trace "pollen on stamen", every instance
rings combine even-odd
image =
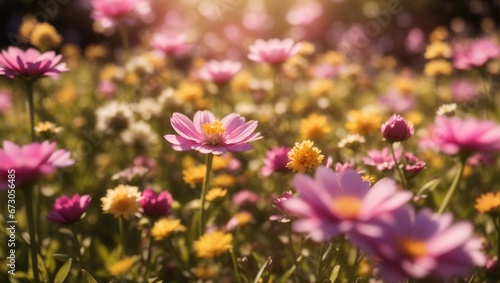
[[[202,131],[204,136],[204,140],[207,144],[214,145],[220,145],[223,140],[224,135],[225,131],[221,122],[217,120],[212,123],[207,123],[203,125],[202,126]]]

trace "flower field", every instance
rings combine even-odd
[[[162,2],[158,0],[51,0],[11,5],[0,49],[0,282],[148,282],[235,282],[239,283],[302,282],[404,282],[500,282],[500,159],[500,63],[499,2],[474,0],[469,3],[421,1],[338,0],[292,1],[200,0]],[[443,8],[442,19],[434,9]]]

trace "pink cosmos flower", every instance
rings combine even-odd
[[[245,189],[240,191],[234,195],[233,195],[232,199],[232,203],[236,206],[241,206],[245,204],[253,205],[254,204],[259,200],[259,196],[255,193],[249,190]]]
[[[483,38],[468,42],[460,43],[454,46],[453,54],[453,64],[456,69],[467,70],[476,67],[482,67],[489,61],[500,57],[500,45],[491,38]]]
[[[322,63],[317,65],[313,66],[311,71],[315,79],[316,78],[324,78],[331,79],[335,78],[339,75],[340,71],[340,70],[339,66],[333,66],[329,64]]]
[[[47,221],[54,223],[65,224],[71,224],[79,220],[86,211],[92,199],[91,195],[82,195],[76,194],[71,198],[65,195],[62,196],[56,199],[52,209],[49,213],[47,217]]]
[[[183,55],[187,53],[192,49],[191,45],[187,43],[187,37],[185,34],[167,30],[166,31],[158,32],[154,34],[152,40],[151,38],[150,44],[155,50],[159,51],[165,55],[178,56]]]
[[[199,71],[199,75],[203,80],[207,81],[211,81],[217,84],[223,84],[229,82],[233,77],[241,68],[241,63],[236,61],[229,60],[219,61],[212,60],[204,65]]]
[[[404,141],[410,138],[414,133],[414,129],[413,125],[409,124],[406,120],[397,114],[393,114],[381,127],[381,132],[384,139],[391,143]]]
[[[280,172],[290,172],[286,165],[289,161],[288,153],[292,148],[284,147],[276,147],[266,152],[266,158],[264,161],[264,165],[260,172],[264,176],[269,176],[275,173]]]
[[[1,90],[0,91],[0,113],[6,112],[7,111],[12,108],[12,96],[10,92],[9,91]]]
[[[141,200],[141,204],[144,214],[148,216],[153,218],[157,218],[171,214],[171,208],[173,201],[173,199],[171,195],[168,191],[164,191],[158,194],[151,189],[147,188],[142,192],[143,199]]]
[[[293,39],[288,38],[284,40],[274,39],[266,41],[259,39],[255,42],[255,44],[249,47],[250,53],[248,56],[249,59],[255,62],[277,64],[283,63],[289,58],[294,55],[298,53],[300,49],[300,44],[295,44]]]
[[[370,239],[366,239],[364,249],[375,256],[379,261],[380,272],[386,282],[405,282],[408,277],[420,279],[432,277],[442,279],[450,279],[456,277],[468,277],[476,266],[485,266],[486,258],[482,251],[481,241],[473,236],[473,226],[467,222],[452,223],[453,217],[449,212],[438,216],[428,209],[424,209],[416,213],[411,206],[404,209],[400,209],[389,215],[373,226],[366,225],[361,231],[367,233]]]
[[[363,157],[362,160],[365,165],[376,166],[377,170],[383,171],[384,170],[390,170],[396,165],[388,147],[386,147],[381,150],[373,149],[367,151],[368,157]],[[402,152],[399,148],[395,149],[395,155],[399,163],[401,156]]]
[[[430,128],[430,136],[419,141],[422,147],[430,147],[438,149],[444,153],[452,155],[460,153],[463,154],[470,154],[478,152],[495,152],[500,151],[500,126],[492,121],[482,121],[471,118],[462,119],[456,117],[436,116],[434,125]]]
[[[137,17],[145,19],[151,16],[152,12],[150,0],[92,0],[92,4],[93,10],[91,16],[96,21],[105,29],[111,29],[118,25],[121,21],[128,22],[133,22]]]
[[[293,180],[294,186],[298,193],[298,197],[287,200],[283,205],[286,209],[300,218],[293,225],[293,229],[298,232],[308,232],[314,241],[325,241],[341,233],[346,233],[355,230],[357,226],[373,220],[402,206],[410,200],[413,195],[409,192],[399,192],[393,179],[386,178],[382,179],[371,188],[369,181],[363,181],[361,176],[355,170],[347,169],[339,176],[332,170],[325,167],[318,167],[314,179],[305,174],[297,174]]]
[[[415,176],[422,171],[425,167],[426,163],[422,161],[416,156],[412,153],[408,152],[404,152],[404,159],[406,160],[406,164],[404,168],[405,170],[405,174],[407,178],[411,178]]]
[[[269,220],[273,221],[277,221],[283,223],[287,223],[289,222],[292,215],[293,214],[284,207],[284,203],[290,199],[293,198],[293,193],[290,191],[284,191],[281,196],[273,200],[273,206],[279,210],[282,214],[276,214],[269,217]]]
[[[21,146],[9,141],[3,141],[3,149],[0,149],[0,190],[5,190],[8,186],[8,180],[7,178],[9,170],[15,170],[16,182],[16,187],[20,188],[24,185],[33,183],[38,176],[51,174],[58,168],[66,167],[74,164],[74,160],[70,158],[70,152],[63,150],[55,150],[56,146],[55,142],[49,143],[47,140],[40,144],[36,142],[27,145]]]
[[[342,163],[338,162],[337,162],[334,169],[335,173],[339,176],[340,175],[345,171],[348,169],[354,169],[353,164],[352,164],[349,162]]]
[[[179,151],[196,150],[205,154],[210,154],[219,155],[228,151],[235,152],[247,151],[254,148],[247,143],[263,138],[259,133],[253,133],[257,126],[257,121],[253,121],[245,122],[245,118],[241,117],[239,114],[233,113],[226,116],[219,121],[215,117],[210,111],[205,110],[195,112],[193,121],[181,113],[174,113],[170,121],[173,128],[179,135],[164,135],[165,139],[171,143],[173,149]]]
[[[33,48],[29,48],[25,51],[19,48],[10,46],[7,50],[3,50],[0,54],[0,74],[10,78],[23,77],[21,78],[37,79],[41,77],[57,77],[59,74],[70,70],[66,67],[66,63],[60,63],[63,55],[58,55],[53,51],[41,53],[37,50]]]

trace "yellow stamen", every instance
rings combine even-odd
[[[202,124],[202,129],[204,137],[204,141],[209,144],[212,145],[218,145],[222,142],[225,131],[221,122],[217,120],[212,123],[207,123],[203,125]]]
[[[345,195],[347,196],[336,197],[332,202],[332,209],[336,214],[340,215],[345,218],[350,219],[357,217],[360,214],[362,206],[362,200],[356,197],[352,196]]]
[[[426,254],[427,252],[426,242],[417,239],[411,238],[402,238],[397,241],[397,245],[400,251],[404,254],[410,257],[418,257]]]

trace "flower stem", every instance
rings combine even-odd
[[[80,242],[78,239],[78,237],[75,224],[72,224],[71,227],[72,232],[73,236],[74,243],[76,248],[77,255],[80,261],[81,268],[83,268],[83,256],[81,252]]]
[[[230,249],[230,253],[232,261],[235,274],[236,278],[238,283],[242,283],[241,282],[240,276],[237,264],[237,261],[235,256],[234,251],[233,249]]]
[[[465,157],[461,157],[460,159],[459,168],[457,173],[442,203],[441,204],[437,213],[442,214],[446,208],[460,181],[463,174],[466,159]]]
[[[151,266],[152,253],[153,241],[154,241],[150,231],[147,256],[146,263],[146,270],[145,275],[144,282],[148,282]]]
[[[205,175],[201,193],[200,217],[199,228],[199,235],[200,237],[203,233],[204,229],[204,221],[203,217],[204,213],[205,197],[211,171],[213,156],[212,154],[207,154],[206,159],[206,173]]]
[[[126,62],[128,60],[130,55],[129,38],[128,34],[127,29],[124,24],[120,24],[118,28],[119,29],[120,37],[123,49],[124,49],[124,58]]]
[[[122,249],[121,253],[123,257],[125,254],[125,246],[124,237],[123,218],[121,217],[119,217],[119,237],[120,245]]]
[[[24,189],[24,195],[27,215],[29,235],[30,237],[30,249],[32,261],[32,266],[34,281],[36,283],[40,283],[39,276],[38,263],[37,252],[38,248],[37,247],[36,234],[35,225],[35,221],[33,213],[33,198],[32,193],[33,195],[33,187],[28,187]]]
[[[401,164],[397,161],[397,160],[394,149],[393,145],[395,144],[391,143],[390,144],[390,151],[392,156],[395,163],[396,171],[397,171],[402,183],[404,188],[407,189],[407,186],[406,179],[399,165]]]
[[[28,101],[29,109],[30,125],[32,142],[36,141],[35,140],[35,135],[34,126],[35,128],[34,121],[34,108],[33,89],[33,82],[28,80],[25,80],[25,84],[26,94]]]

